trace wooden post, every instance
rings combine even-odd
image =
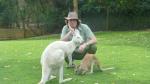
[[[78,0],[73,0],[73,10],[77,12],[78,15]]]

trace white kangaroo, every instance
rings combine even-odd
[[[72,65],[72,54],[76,47],[82,43],[83,42],[83,38],[80,35],[79,31],[76,29],[73,35],[73,37],[71,41],[66,41],[68,42],[62,41],[56,41],[48,45],[47,47],[42,54],[41,59],[42,70],[42,74],[41,81],[40,80],[39,84],[45,84],[50,78],[50,80],[57,77],[56,76],[57,73],[59,76],[59,84],[61,84],[67,81],[69,81],[73,79],[71,78],[63,79],[64,72],[63,69],[64,65],[64,61],[65,57],[67,57],[68,55],[69,61],[69,65]],[[55,76],[53,76],[54,74]]]

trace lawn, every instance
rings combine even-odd
[[[131,31],[127,32],[96,32],[95,34],[97,38],[98,42],[97,44],[98,50],[96,54],[96,55],[101,62],[101,64],[105,67],[113,66],[115,69],[111,71],[101,72],[96,72],[92,74],[82,76],[76,75],[74,74],[73,69],[69,69],[65,68],[65,71],[64,78],[71,77],[73,78],[73,80],[65,83],[66,84],[150,84],[150,72],[149,74],[150,68],[150,31]],[[51,36],[45,36],[30,38],[18,40],[4,41],[0,41],[0,84],[37,84],[39,81],[41,77],[41,73],[40,58],[42,52],[47,45],[52,42],[59,39],[59,35],[53,35]],[[58,79],[55,79],[50,81],[46,84],[58,84]],[[79,63],[79,61],[76,62]]]

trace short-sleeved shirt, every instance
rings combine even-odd
[[[93,32],[91,30],[88,25],[80,23],[79,27],[78,25],[78,29],[80,33],[80,34],[82,37],[84,41],[85,42],[89,40],[90,40],[90,38],[94,36]],[[61,37],[62,39],[69,31],[69,29],[67,25],[65,25],[62,30]],[[72,38],[72,35],[71,35],[67,38],[69,38],[69,42]]]

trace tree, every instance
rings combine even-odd
[[[78,0],[73,0],[73,4],[74,8],[73,6],[74,9],[72,9],[78,13]]]

